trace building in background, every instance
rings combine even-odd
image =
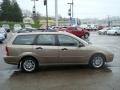
[[[34,20],[33,19],[29,17],[25,17],[24,19],[23,17],[23,23],[26,24],[34,24]]]

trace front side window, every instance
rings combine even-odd
[[[34,40],[36,36],[37,35],[20,35],[18,36],[17,36],[15,40],[14,39],[13,44],[20,45],[29,45],[33,44]]]
[[[65,35],[58,35],[59,42],[60,46],[78,46],[79,45],[79,41],[69,36]]]
[[[39,35],[36,43],[38,44],[36,45],[45,45],[50,46],[48,45],[53,46],[55,45],[55,36],[53,35]]]

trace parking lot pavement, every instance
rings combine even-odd
[[[3,57],[4,51],[4,44],[1,44],[0,47],[0,90],[120,90],[119,86],[120,84],[120,36],[115,36],[99,35],[95,32],[91,32],[90,41],[91,43],[103,48],[104,48],[114,53],[115,56],[113,62],[107,64],[104,68],[100,69],[92,69],[87,66],[79,65],[72,65],[54,66],[42,66],[39,70],[38,72],[32,73],[23,73],[16,69],[16,66],[5,64],[2,57]]]

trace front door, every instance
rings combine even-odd
[[[79,47],[80,43],[78,40],[72,37],[65,35],[59,35],[58,38],[60,46],[59,47],[59,58],[62,63],[86,63],[85,56],[86,58],[86,47]]]

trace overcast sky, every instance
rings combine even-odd
[[[108,16],[108,15],[111,16],[120,16],[120,0],[74,0],[74,17],[83,18],[104,18]],[[69,5],[66,3],[73,1],[71,0],[58,0],[58,14],[64,17],[68,17],[68,13]],[[22,9],[26,9],[32,11],[33,5],[33,1],[29,0],[17,0],[17,1]],[[43,15],[45,15],[45,6],[43,4],[43,0],[40,0],[36,2],[36,8],[38,12],[39,12]],[[49,15],[52,16],[56,15],[55,14],[55,9],[54,9],[55,7],[54,6],[55,0],[48,0]]]

